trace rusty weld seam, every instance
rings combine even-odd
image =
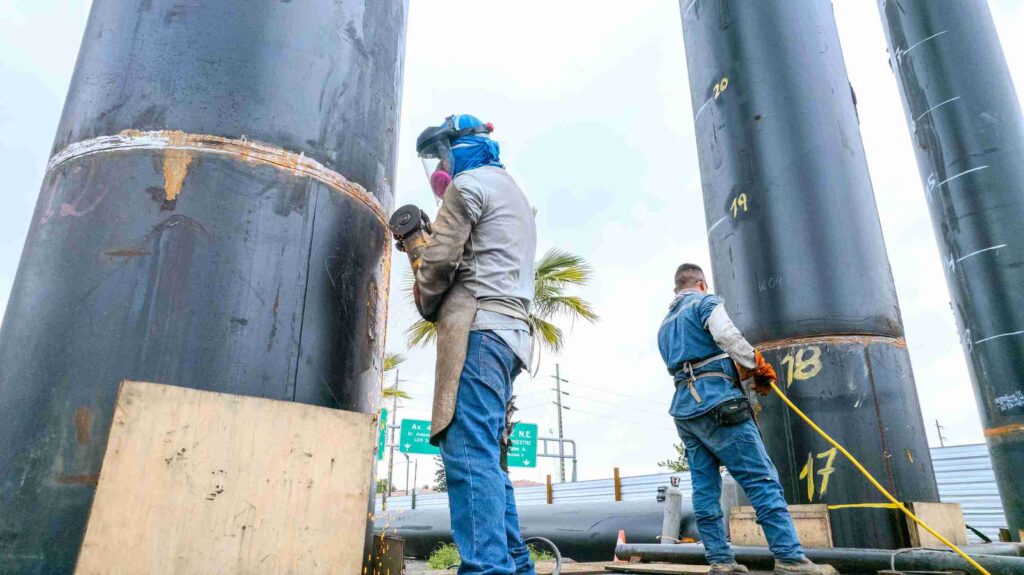
[[[889,344],[902,348],[906,348],[906,340],[902,337],[898,337],[875,335],[826,335],[822,336],[800,336],[767,341],[754,345],[761,352],[770,351],[786,347],[820,344],[826,345],[849,344],[859,344],[863,345],[876,344]]]
[[[987,437],[992,437],[1015,433],[1024,433],[1024,424],[1019,423],[1015,423],[984,430],[984,435]]]
[[[292,171],[295,175],[303,175],[314,179],[364,204],[374,212],[382,224],[387,225],[387,215],[377,199],[364,188],[302,153],[297,154],[265,143],[203,134],[192,134],[179,131],[150,131],[126,130],[116,135],[99,137],[71,144],[51,157],[47,165],[47,174],[69,160],[98,153],[139,149],[174,150],[193,151],[227,155]]]

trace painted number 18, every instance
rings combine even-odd
[[[794,380],[807,380],[812,378],[820,372],[822,367],[821,358],[821,347],[813,346],[790,352],[780,361],[787,366],[786,375],[787,388],[793,384]]]

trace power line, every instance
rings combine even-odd
[[[586,388],[595,390],[610,394],[647,402],[659,405],[664,405],[664,402],[652,400],[630,395],[612,391],[594,386],[583,384],[577,382],[572,385],[578,385]]]
[[[677,431],[677,430],[659,426],[623,419],[608,415],[595,413],[577,409],[573,409],[572,412],[581,413],[597,417],[614,420],[631,424],[645,426],[667,431]]]
[[[581,399],[614,407],[622,408],[622,404],[618,404],[596,399],[591,398],[577,394],[573,394],[572,397],[576,399]],[[636,411],[658,416],[665,416],[668,411],[660,413],[632,407],[628,411]]]

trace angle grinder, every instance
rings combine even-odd
[[[431,234],[431,229],[429,216],[417,206],[410,204],[401,207],[393,213],[389,221],[389,227],[395,240],[398,250],[406,253],[409,258],[410,264],[414,271],[418,269],[421,261],[421,251],[426,244],[425,234]]]

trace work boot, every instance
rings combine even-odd
[[[709,575],[721,575],[744,574],[749,573],[748,569],[744,566],[735,562],[730,563],[712,563],[710,568]]]
[[[789,575],[793,574],[810,575],[838,575],[838,571],[833,567],[829,565],[819,565],[812,562],[805,557],[795,561],[784,561],[776,559],[774,571],[774,575]]]

